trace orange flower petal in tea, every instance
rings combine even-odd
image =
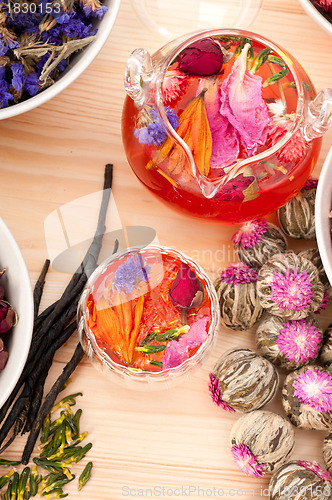
[[[138,337],[140,324],[143,312],[145,297],[146,296],[142,295],[138,298],[136,305],[135,304],[134,317],[134,326],[130,336],[130,342],[128,350],[129,359],[130,363],[131,363],[133,359],[134,351]]]
[[[212,150],[212,138],[209,123],[207,117],[204,100],[205,88],[199,95],[191,100],[179,117],[179,126],[176,133],[183,139],[191,150],[196,165],[201,174],[207,176],[210,169],[210,161]],[[168,174],[180,174],[185,170],[187,163],[187,157],[184,151],[170,135],[163,145],[157,152],[153,160],[147,164],[147,170],[161,164],[164,160],[169,159],[166,166]]]

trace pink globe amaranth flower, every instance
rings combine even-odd
[[[250,267],[246,264],[241,262],[240,263],[232,264],[229,267],[222,271],[221,276],[221,280],[229,284],[233,284],[237,285],[247,283],[256,282],[258,277],[258,270]]]
[[[316,475],[322,479],[327,481],[332,482],[332,479],[329,473],[321,467],[319,463],[314,461],[315,462],[303,461],[298,461],[297,464],[302,467],[303,467],[307,470],[313,471]]]
[[[218,42],[217,42],[211,38],[204,38],[206,39],[199,40],[190,45],[181,52],[177,57],[178,67],[180,71],[191,74],[201,76],[209,76],[217,73],[221,70],[223,63],[223,53]]]
[[[179,100],[186,91],[189,81],[189,77],[178,70],[174,69],[166,72],[163,82],[162,88],[163,102],[165,106],[171,103],[174,104]]]
[[[323,299],[318,310],[313,312],[316,314],[320,314],[322,310],[324,310],[328,307],[329,303],[329,299],[327,291],[325,291],[324,294]]]
[[[265,220],[261,219],[245,222],[238,231],[233,235],[231,239],[234,244],[242,246],[244,248],[253,248],[256,244],[260,242],[263,234],[267,231],[267,224]]]
[[[302,189],[305,190],[307,190],[316,189],[318,184],[318,179],[313,177],[309,177]]]
[[[212,399],[215,404],[223,409],[223,410],[231,412],[235,412],[235,410],[222,400],[222,395],[220,391],[220,383],[218,379],[217,379],[211,372],[209,376],[210,380],[209,387],[210,394]]]
[[[248,475],[256,477],[263,477],[264,469],[264,464],[259,464],[256,457],[246,445],[241,444],[232,446],[231,451],[235,462],[241,471]]]
[[[287,309],[295,311],[300,311],[307,308],[312,301],[313,292],[309,274],[305,272],[299,272],[299,274],[295,268],[293,272],[288,268],[285,274],[277,272],[274,275],[270,283],[271,291],[270,298],[274,301],[279,304],[280,311]]]
[[[308,145],[304,138],[302,131],[299,129],[294,132],[292,136],[285,146],[284,146],[276,153],[279,160],[287,163],[292,162],[297,163],[304,157],[307,151]],[[273,146],[283,138],[293,124],[292,120],[288,119],[281,119],[283,120],[278,120],[273,123],[268,132],[267,139],[267,143],[269,147]]]
[[[279,334],[276,341],[279,349],[285,356],[288,360],[302,363],[307,362],[310,358],[315,359],[318,353],[320,345],[322,339],[322,335],[317,328],[310,322],[307,323],[305,319],[300,320],[293,320],[283,323],[283,328],[279,330]]]
[[[309,368],[299,375],[293,383],[293,387],[295,388],[294,395],[303,403],[318,411],[329,413],[332,409],[332,376],[327,372],[316,369],[311,369]]]

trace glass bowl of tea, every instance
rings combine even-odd
[[[332,89],[326,89],[317,94],[311,80],[296,59],[287,51],[260,35],[243,30],[216,29],[183,36],[167,44],[151,56],[145,49],[136,49],[129,57],[125,72],[125,88],[127,92],[122,115],[122,131],[123,143],[130,166],[140,181],[164,203],[183,214],[213,222],[236,223],[264,216],[282,206],[302,188],[313,169],[320,151],[322,136],[332,123]]]
[[[219,321],[218,300],[212,282],[199,265],[176,250],[157,245],[153,245],[146,247],[132,247],[110,257],[96,269],[89,279],[81,297],[78,307],[78,330],[82,346],[88,358],[98,370],[111,379],[135,390],[157,389],[162,386],[169,387],[180,381],[184,375],[200,364],[213,346]]]

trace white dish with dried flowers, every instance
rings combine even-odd
[[[18,33],[15,40],[7,40],[1,45],[2,52],[8,55],[14,54],[13,60],[7,56],[9,67],[6,72],[7,76],[12,70],[12,81],[4,81],[4,75],[0,74],[0,120],[13,117],[40,106],[58,94],[73,82],[89,65],[96,57],[106,41],[112,29],[117,17],[121,0],[88,0],[82,3],[80,15],[83,20],[85,15],[89,21],[82,21],[75,16],[73,20],[70,10],[57,13],[59,19],[67,16],[67,21],[56,22],[57,16],[52,12],[48,17],[51,23],[49,27],[44,28],[44,34],[40,28],[39,38],[23,47],[21,39],[22,31]],[[37,81],[26,82],[29,77],[22,68],[26,67],[22,53],[27,57],[38,55],[40,61],[43,56],[48,57],[50,50],[39,52],[50,46],[50,42],[55,48],[52,58],[42,64],[43,69],[35,70],[34,76],[38,74]],[[63,63],[75,52],[67,65],[54,80],[49,83],[46,78],[41,83],[46,86],[37,93],[28,91],[40,83],[40,72],[48,76],[53,67],[58,68],[54,58]],[[45,0],[39,3],[40,9],[44,6],[44,11],[40,10],[39,14],[50,14],[47,7],[53,4]],[[64,36],[69,42],[57,47],[60,41],[49,42],[52,36],[56,39]],[[52,28],[66,25],[68,32],[52,33]],[[32,14],[32,10],[27,13],[22,11],[18,12],[18,16]],[[18,102],[23,94],[32,96]],[[14,60],[15,59],[18,72],[14,73]],[[87,31],[84,33],[76,32],[77,29]],[[95,36],[90,36],[91,31],[96,31]],[[75,0],[71,2],[74,10]],[[30,52],[34,48],[37,52]],[[7,16],[12,14],[6,11]],[[88,39],[93,40],[88,44]],[[24,37],[28,33],[22,33]],[[24,54],[24,50],[30,51]]]
[[[314,0],[313,1],[307,0],[299,0],[307,14],[322,28],[330,35],[332,36],[332,22],[329,20],[329,16],[326,12],[326,15],[323,14],[324,10],[323,8],[320,8],[320,4],[324,6],[331,9],[332,3],[330,0]]]
[[[21,374],[25,364],[29,350],[32,336],[34,311],[32,291],[29,274],[23,257],[18,245],[10,231],[2,219],[0,217],[0,265],[1,271],[4,267],[6,271],[1,277],[0,284],[4,289],[5,294],[4,299],[10,303],[17,315],[16,324],[7,333],[1,334],[8,352],[8,359],[3,370],[0,373],[0,408],[3,406],[16,384]]]
[[[316,236],[319,250],[325,271],[331,284],[332,284],[332,235],[331,231],[332,225],[332,219],[328,217],[332,208],[332,146],[323,165],[318,184],[316,196],[315,214]]]

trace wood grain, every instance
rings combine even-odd
[[[121,139],[121,115],[124,96],[123,73],[127,57],[134,48],[143,46],[152,53],[166,41],[161,36],[149,31],[137,17],[129,0],[123,0],[115,27],[100,54],[80,78],[58,96],[42,106],[23,115],[0,122],[0,169],[1,181],[0,214],[13,233],[24,255],[33,283],[36,279],[47,255],[43,222],[52,211],[71,201],[101,189],[105,162],[115,164],[114,196],[123,225],[145,225],[155,229],[160,243],[184,251],[200,263],[213,278],[234,259],[230,238],[236,228],[190,220],[170,211],[140,185],[128,166]],[[207,390],[208,374],[218,357],[225,349],[236,346],[254,347],[254,330],[240,333],[221,328],[214,351],[203,366],[179,386],[167,391],[141,393],[122,388],[105,379],[85,359],[80,365],[67,392],[83,391],[84,395],[78,403],[83,409],[82,428],[89,431],[89,439],[94,443],[88,457],[94,462],[92,479],[79,494],[74,484],[68,485],[69,499],[119,500],[124,497],[135,498],[143,488],[147,498],[154,498],[150,493],[164,493],[164,498],[200,498],[243,497],[267,498],[268,477],[261,479],[247,478],[236,469],[229,450],[229,432],[238,415],[224,413],[212,404]],[[332,84],[331,48],[332,39],[308,17],[297,0],[263,0],[261,10],[250,28],[288,49],[306,69],[318,90]],[[292,458],[322,461],[323,432],[308,432],[296,430],[296,444]],[[51,270],[48,275],[41,307],[45,307],[59,296],[71,276]],[[47,388],[56,377],[71,355],[78,337],[67,343],[56,356]],[[332,129],[325,136],[315,173],[319,174],[325,157],[332,143]],[[23,439],[19,438],[5,454],[12,459],[19,457],[23,447]],[[282,413],[279,391],[275,399],[266,408]],[[319,317],[324,329],[331,320],[331,308]],[[292,242],[294,250],[311,247],[310,243]],[[79,217],[76,224],[84,226],[85,220]]]

